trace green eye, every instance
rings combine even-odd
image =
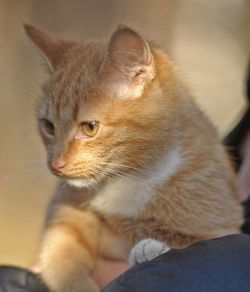
[[[89,137],[94,137],[97,133],[99,129],[100,125],[99,126],[99,122],[83,122],[81,125],[82,130],[86,136],[87,135]]]

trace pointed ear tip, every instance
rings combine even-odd
[[[27,35],[30,35],[34,29],[35,27],[32,25],[26,22],[23,22],[23,28]]]
[[[128,25],[124,24],[120,24],[116,27],[115,32],[120,31],[126,31],[130,32],[137,33],[135,30]]]
[[[22,24],[24,30],[26,33],[29,28],[30,24],[26,23],[28,22],[23,21]]]
[[[114,31],[111,37],[111,40],[113,40],[120,36],[129,36],[138,38],[143,39],[139,33],[135,30],[129,26],[128,25],[120,24],[119,24]]]
[[[129,26],[125,24],[121,23],[117,25],[116,30],[120,29],[124,29],[129,28]]]
[[[23,21],[22,23],[23,27],[25,30],[30,28],[33,26],[31,24],[26,22],[27,21]]]

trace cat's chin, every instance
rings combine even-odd
[[[78,178],[80,179],[67,179],[67,182],[68,184],[77,188],[92,188],[96,187],[96,182],[92,179],[82,179]]]

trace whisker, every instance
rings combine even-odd
[[[34,81],[34,82],[36,85],[40,83],[40,81],[39,80],[34,78],[27,74],[22,74],[22,77],[25,77],[28,81],[32,81],[30,80]]]
[[[17,172],[19,173],[14,176],[14,180],[13,182],[13,177],[6,177],[6,184],[10,184],[10,179],[11,181],[12,187],[14,188],[25,185],[24,182],[26,182],[29,178],[33,176],[36,170],[43,168],[45,168],[45,166],[43,165],[38,165],[32,166],[31,164],[32,167],[29,166],[29,168],[24,170],[21,171],[23,172]]]
[[[111,166],[124,167],[136,170],[140,170],[142,169],[130,166],[124,164],[112,163],[104,162],[100,162],[100,164],[109,165]]]
[[[140,172],[146,175],[150,175],[152,172],[150,170],[146,170],[144,169],[138,168],[123,164],[116,163],[100,162],[100,164],[105,165],[117,167],[123,167],[129,169],[135,170]]]
[[[38,171],[46,169],[47,168],[43,165],[36,165],[28,169],[25,173],[25,177],[19,181],[20,184],[26,180],[27,180],[27,178],[31,175],[36,173],[36,171]]]
[[[116,170],[105,167],[105,168],[98,166],[97,167],[97,168],[103,171],[104,170],[106,171],[110,174],[112,174],[116,175],[120,177],[124,177],[125,176],[121,176],[123,175],[117,171]]]
[[[1,163],[0,166],[22,166],[26,165],[39,163],[46,162],[46,160],[44,159],[40,159],[42,160],[33,160],[21,161],[15,162],[5,163]]]
[[[107,174],[110,174],[114,176],[109,176],[108,179],[114,181],[116,177],[122,178],[124,181],[124,179],[128,181],[129,182],[131,178],[132,177],[128,177],[128,175],[124,173],[124,174],[117,171],[118,170],[111,169],[106,167],[104,168],[100,166],[95,166],[99,169],[104,172],[104,175],[101,176],[105,179],[106,177],[107,179]]]
[[[37,101],[40,99],[34,94],[28,90],[20,86],[18,86],[16,85],[15,87],[20,90],[32,97]]]
[[[116,176],[120,177],[124,179],[130,179],[128,178],[136,179],[134,178],[139,179],[146,179],[141,176],[139,176],[135,174],[131,174],[131,172],[129,173],[120,171],[119,169],[119,171],[112,168],[104,167],[97,166],[97,168],[105,171],[105,170],[110,174],[114,174]]]
[[[33,193],[36,194],[38,190],[39,187],[50,177],[51,173],[48,171],[46,170],[48,169],[39,169],[39,171],[43,170],[42,176],[40,173],[39,175],[39,179],[40,177],[39,181],[37,181],[36,185],[34,187]]]

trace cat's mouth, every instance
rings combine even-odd
[[[54,169],[50,167],[50,171],[56,176],[62,179],[63,179],[70,185],[81,188],[88,188],[96,186],[100,183],[105,176],[105,175],[106,174],[95,171],[93,171],[87,175],[82,173],[78,171],[67,172],[63,171],[59,171]]]
[[[71,171],[65,169],[57,170],[56,170],[51,167],[49,167],[52,173],[58,177],[65,180],[68,184],[76,187],[83,188],[98,187],[98,186],[106,181],[111,178],[126,176],[127,173],[123,171],[118,171],[112,168],[99,167],[97,166],[94,168],[86,174],[83,170],[78,168],[76,169],[71,169]]]

